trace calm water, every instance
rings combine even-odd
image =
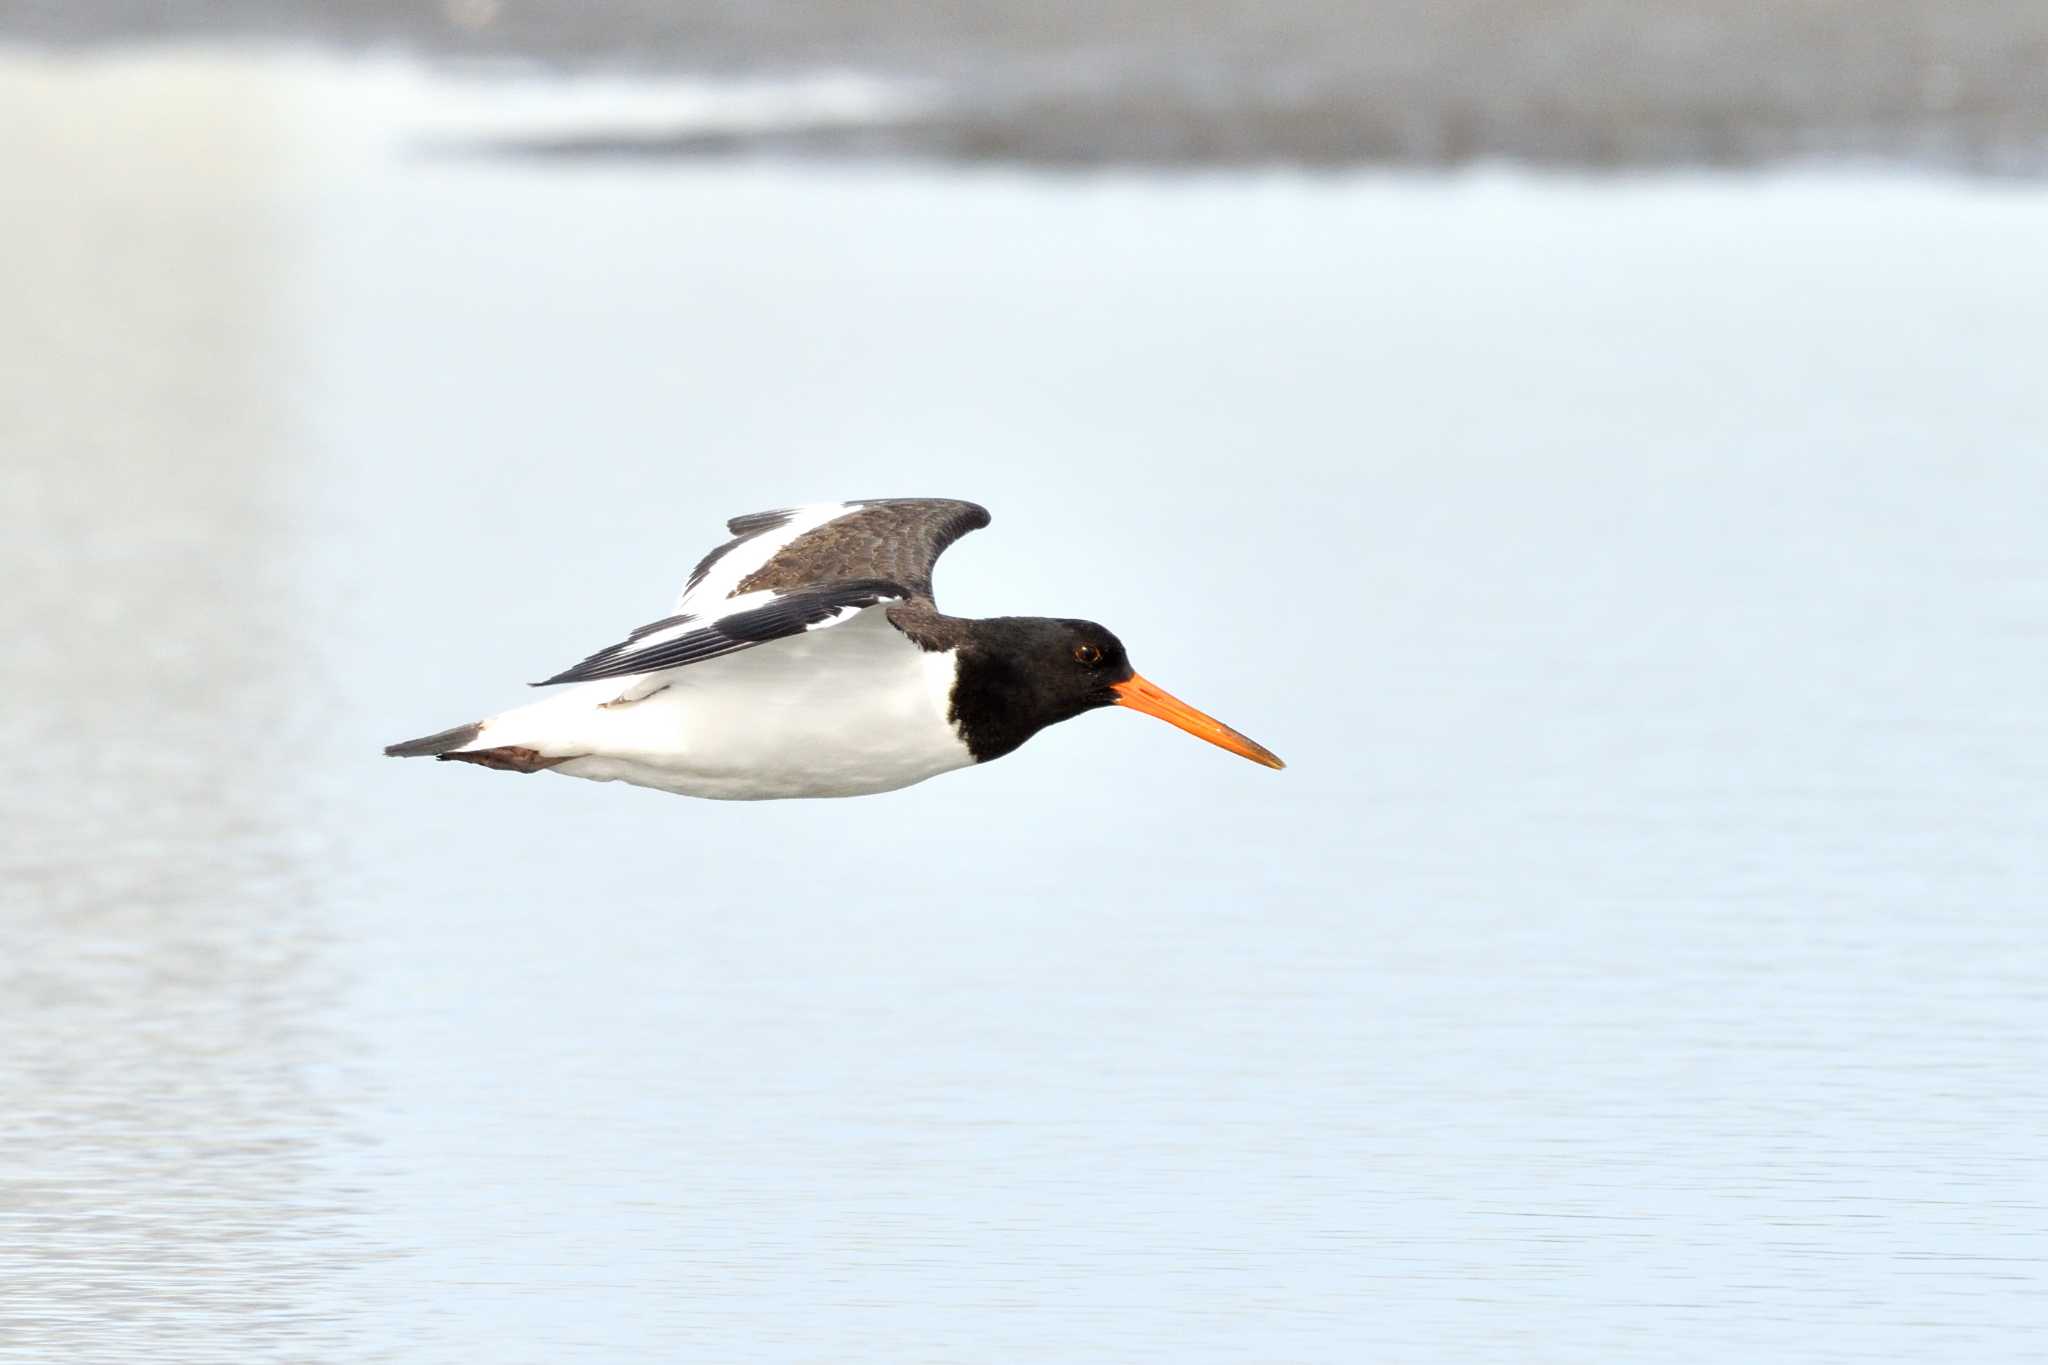
[[[0,788],[0,1358],[40,1361],[1358,1361],[2040,1359],[2047,1321],[2043,943],[2048,393],[2040,381],[2048,194],[1909,180],[1091,178],[449,160],[420,145],[493,103],[400,70],[186,62],[0,65],[0,278],[13,323],[0,331],[0,642],[11,780]],[[534,678],[659,613],[724,516],[796,499],[898,493],[977,497],[997,522],[951,552],[939,588],[954,611],[1090,614],[1120,631],[1143,670],[1289,758],[1273,775],[1131,715],[1084,717],[991,768],[856,802],[729,805],[379,758],[378,745],[507,704]]]

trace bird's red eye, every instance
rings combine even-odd
[[[1103,652],[1099,646],[1092,644],[1083,644],[1075,646],[1074,657],[1077,662],[1091,667],[1100,664],[1103,658]]]

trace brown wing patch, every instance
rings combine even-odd
[[[863,501],[858,510],[799,535],[758,570],[736,584],[734,595],[761,590],[786,591],[816,583],[855,578],[881,578],[901,584],[920,598],[932,598],[931,568],[941,553],[962,535],[990,524],[988,511],[973,503],[941,499],[884,499]]]

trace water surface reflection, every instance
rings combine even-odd
[[[320,1172],[320,1148],[347,1130],[334,1111],[349,1059],[320,1016],[336,985],[321,914],[321,837],[295,771],[288,489],[290,334],[280,313],[289,252],[276,191],[285,164],[265,81],[167,69],[148,78],[11,62],[0,85],[9,185],[0,223],[0,278],[10,317],[0,336],[0,520],[0,676],[4,676],[4,952],[0,952],[0,1112],[7,1114],[0,1182],[0,1320],[31,1359],[275,1360],[319,1355],[330,1325],[304,1292],[323,1269],[349,1258],[345,1193]]]

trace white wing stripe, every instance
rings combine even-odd
[[[693,630],[701,629],[706,622],[693,615],[687,615],[668,627],[635,637],[629,643],[633,649],[648,648],[675,639]]]
[[[686,588],[676,603],[676,612],[690,610],[694,604],[713,604],[727,597],[740,583],[763,567],[778,553],[801,535],[857,510],[860,504],[832,503],[809,505],[795,509],[787,522],[776,530],[763,532],[739,544],[715,561],[695,588]]]

